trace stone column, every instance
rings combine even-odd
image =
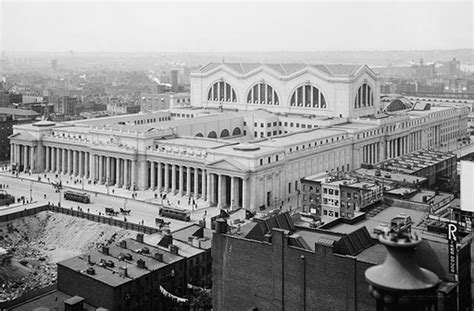
[[[67,164],[66,169],[67,167],[67,172],[66,174],[72,175],[73,173],[73,166],[72,155],[73,151],[69,149],[68,149],[66,154],[67,160]]]
[[[162,182],[162,178],[163,172],[162,173],[163,166],[161,162],[158,162],[157,175],[157,187],[158,191],[162,191],[161,190],[163,186]]]
[[[115,166],[116,171],[115,178],[115,184],[117,188],[121,187],[121,159],[119,158],[115,158],[116,168]]]
[[[46,154],[45,172],[48,172],[50,169],[50,147],[47,147],[45,148]],[[12,156],[11,158],[13,158]]]
[[[150,188],[153,190],[155,190],[156,182],[156,178],[155,163],[154,161],[150,161]]]
[[[106,157],[106,174],[105,179],[106,177],[106,184],[109,185],[111,180],[111,159],[110,157]]]
[[[99,178],[99,183],[102,184],[104,183],[104,177],[103,170],[104,172],[103,165],[103,156],[99,155],[98,158],[99,166],[98,164],[99,169],[98,180]]]
[[[29,148],[30,154],[29,161],[29,165],[32,172],[35,170],[36,166],[35,155],[35,151],[36,147],[32,146],[30,147]]]
[[[186,184],[186,196],[188,196],[189,198],[191,191],[191,169],[188,165],[186,175],[187,175]]]
[[[164,168],[164,183],[163,190],[167,192],[169,191],[169,164],[167,163],[165,163]]]
[[[128,159],[124,159],[124,168],[123,173],[124,171],[124,177],[123,186],[126,188],[128,188],[130,184],[129,181],[129,161]]]
[[[78,151],[79,159],[79,166],[77,174],[79,178],[83,176],[84,166],[84,153],[82,151]]]
[[[84,152],[84,160],[83,167],[84,167],[83,171],[83,175],[87,180],[89,177],[89,173],[90,169],[89,164],[89,154],[88,152]]]
[[[198,183],[199,179],[199,170],[198,168],[194,168],[194,190],[193,195],[194,193],[194,198],[197,200],[199,196],[199,187]]]
[[[137,170],[137,179],[138,187],[140,190],[144,190],[148,189],[148,165],[147,161],[143,160],[142,160],[137,163],[138,167]]]
[[[204,201],[207,201],[207,184],[206,171],[203,169],[202,168],[201,183],[202,183],[201,188],[201,196]]]
[[[62,171],[61,169],[62,174],[67,174],[67,151],[66,149],[62,149]]]
[[[176,191],[176,168],[174,164],[171,164],[171,183],[172,181],[171,190],[172,194],[174,195]]]
[[[62,149],[60,148],[56,148],[56,171],[59,175],[61,172],[62,168],[61,164],[62,160]]]
[[[23,145],[23,161],[24,171],[27,171],[28,165],[28,147],[29,146]]]
[[[136,160],[132,160],[131,163],[131,184],[133,188],[131,189],[136,190],[134,189],[138,186],[137,183],[137,175],[136,164]]]
[[[207,173],[207,200],[209,203],[209,205],[212,205],[214,203],[213,200],[213,182],[212,173],[208,172]]]
[[[236,189],[235,185],[236,179],[233,175],[231,178],[231,185],[230,192],[231,198],[230,196],[231,208],[232,210],[236,208],[237,200],[235,195]]]
[[[96,177],[96,168],[95,161],[96,157],[94,154],[90,153],[89,154],[89,171],[90,169],[89,178],[90,180],[95,181]]]
[[[183,195],[184,181],[184,169],[182,165],[180,165],[179,168],[179,187],[178,192],[179,196],[181,196]]]
[[[248,198],[249,198],[248,193],[248,179],[244,179],[243,177],[242,182],[242,207],[245,209],[249,209]]]
[[[72,150],[72,159],[73,157],[72,164],[72,172],[73,176],[77,176],[78,174],[78,169],[77,171],[78,163],[78,151],[74,150]]]
[[[10,163],[11,167],[15,162],[14,161],[15,151],[14,144],[10,143]]]
[[[56,161],[56,152],[55,148],[51,147],[51,161],[50,170],[51,172],[55,172],[56,164],[57,164]]]
[[[223,200],[223,176],[224,175],[220,174],[218,176],[218,203],[217,201],[218,208],[222,208],[224,203]]]

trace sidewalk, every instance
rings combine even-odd
[[[133,191],[122,188],[97,184],[95,186],[93,183],[89,184],[88,180],[75,176],[63,175],[52,173],[19,173],[17,178],[21,178],[25,180],[29,180],[46,184],[61,183],[63,188],[69,188],[73,190],[84,191],[94,194],[103,194],[123,198],[128,200],[132,200],[184,209],[192,211],[203,210],[210,208],[210,207],[204,200],[200,199],[195,200],[197,208],[193,209],[192,205],[193,199],[191,198],[189,205],[187,196],[172,195],[171,193],[161,192],[157,190],[154,191],[150,189],[146,190],[139,190]],[[10,171],[0,170],[0,174],[14,177]],[[161,199],[160,196],[161,193],[166,194],[166,199]],[[133,198],[132,194],[136,194]],[[37,180],[39,176],[41,179]],[[84,185],[82,184],[84,180]]]

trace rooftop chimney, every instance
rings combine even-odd
[[[142,269],[146,269],[145,262],[143,259],[138,259],[137,262],[137,266]]]
[[[142,233],[137,233],[136,240],[136,241],[140,243],[144,243],[144,234]]]
[[[163,254],[161,253],[155,253],[154,256],[155,259],[160,262],[164,262],[163,258]]]
[[[227,221],[224,219],[220,218],[216,220],[216,233],[220,234],[224,234],[227,233]]]
[[[124,266],[120,267],[119,268],[119,276],[123,277],[127,277],[128,276],[127,273],[127,268]]]
[[[127,244],[125,240],[121,240],[119,243],[119,246],[123,248],[127,248]]]
[[[105,255],[109,255],[109,247],[107,246],[102,246],[102,253]]]
[[[171,244],[170,243],[169,248],[171,253],[177,255],[178,255],[178,246]]]

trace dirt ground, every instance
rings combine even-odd
[[[56,262],[78,255],[101,244],[109,244],[122,239],[136,236],[136,232],[130,231],[115,227],[65,215],[48,212],[43,212],[31,217],[27,217],[0,224],[0,247],[9,251],[11,259],[0,261],[0,301],[10,300],[22,295],[26,291],[46,286],[55,282],[57,275]]]

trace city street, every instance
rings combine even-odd
[[[100,214],[104,214],[106,208],[112,208],[118,211],[122,208],[131,210],[131,214],[125,216],[121,214],[111,217],[122,220],[126,217],[127,221],[135,223],[143,223],[148,226],[155,227],[155,218],[160,216],[158,215],[160,198],[155,200],[153,193],[146,193],[143,191],[137,193],[137,200],[131,198],[131,191],[119,190],[113,196],[110,188],[108,196],[106,186],[100,185],[96,186],[86,185],[84,191],[90,194],[91,202],[89,204],[65,200],[62,193],[66,190],[71,189],[78,191],[82,188],[81,186],[71,187],[63,181],[68,177],[62,176],[63,188],[60,193],[55,192],[55,187],[42,179],[41,183],[37,181],[37,174],[20,174],[19,177],[15,177],[9,172],[0,172],[0,183],[2,186],[7,185],[6,191],[17,198],[25,197],[25,201],[30,201],[30,197],[35,202],[51,203],[56,205],[60,202],[62,207],[77,209],[79,207],[85,212]],[[202,208],[191,213],[191,222],[197,222],[206,216],[207,223],[206,226],[210,227],[210,217],[219,214],[218,208]],[[170,228],[173,231],[187,226],[191,223],[172,219],[168,219],[171,221]],[[128,199],[123,192],[128,192]],[[93,187],[96,191],[91,191]],[[176,201],[173,197],[171,200]]]

